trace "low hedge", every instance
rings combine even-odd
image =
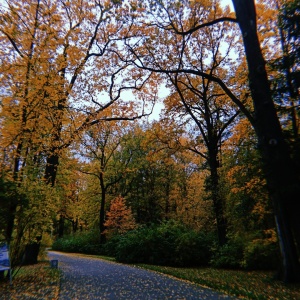
[[[182,266],[200,266],[208,265],[211,257],[211,251],[213,240],[212,236],[189,229],[179,224],[169,223],[168,222],[157,226],[142,227],[126,234],[119,238],[115,246],[115,255],[117,261],[127,263],[146,263],[159,265]]]
[[[99,241],[99,235],[96,231],[93,231],[89,232],[83,232],[76,234],[63,237],[58,239],[53,243],[52,248],[54,250],[60,251],[77,253],[96,254],[101,254],[101,247]]]

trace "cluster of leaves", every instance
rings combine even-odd
[[[218,248],[213,252],[213,256],[211,262],[211,266],[218,268],[233,269],[261,270],[275,270],[277,267],[278,261],[280,257],[277,244],[278,243],[261,239],[254,240],[248,243],[239,238],[228,240],[228,243]]]
[[[137,226],[136,225],[131,209],[126,207],[125,200],[123,197],[119,196],[114,199],[111,203],[109,212],[107,212],[107,219],[105,223],[106,229],[107,227],[106,231],[111,233],[112,234],[121,234],[133,229]]]

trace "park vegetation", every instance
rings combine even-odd
[[[206,0],[201,1],[139,0],[119,1],[12,0],[0,2],[0,238],[10,244],[12,266],[35,263],[39,252],[53,244],[53,249],[113,256],[118,261],[128,263],[142,263],[182,267],[211,266],[218,268],[257,270],[272,270],[285,282],[300,281],[300,203],[299,74],[300,4],[295,0],[233,1],[234,10],[220,5],[220,1]],[[158,104],[163,109],[152,117]]]

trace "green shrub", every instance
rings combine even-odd
[[[259,270],[276,269],[280,260],[279,252],[278,248],[277,243],[273,242],[269,242],[268,240],[258,240],[253,241],[245,248],[244,255],[243,267],[250,270]]]
[[[177,246],[176,247],[176,265],[181,266],[205,266],[209,264],[212,254],[211,248],[214,241],[214,237],[210,234],[193,231],[190,231],[183,234],[176,242]]]
[[[111,235],[107,241],[106,241],[104,245],[102,245],[102,254],[105,255],[113,257],[116,257],[117,253],[117,247],[119,243],[121,238],[122,238],[122,235],[114,234],[115,235]]]
[[[224,245],[220,247],[215,251],[211,260],[211,264],[212,266],[217,268],[236,269],[241,268],[243,258],[244,248],[243,242],[239,240],[230,240]]]
[[[153,243],[151,231],[153,230],[153,227],[141,227],[137,229],[129,232],[119,237],[118,243],[116,244],[115,253],[116,260],[121,262],[128,263],[149,263],[154,248]]]
[[[163,224],[146,227],[142,227],[136,230],[127,233],[120,238],[116,246],[116,259],[121,262],[128,263],[144,263],[160,265],[183,266],[207,265],[210,258],[211,238],[197,232],[191,230],[179,224],[172,222],[168,222]]]
[[[53,244],[51,249],[61,251],[68,252],[80,253],[93,254],[100,254],[101,252],[101,246],[99,242],[99,236],[98,232],[94,231],[90,231],[92,232],[81,232],[77,234],[73,235],[71,235],[61,238],[57,239]]]

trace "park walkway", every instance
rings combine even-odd
[[[212,290],[200,287],[200,286],[157,273],[138,268],[106,261],[100,259],[87,256],[50,251],[49,258],[58,260],[58,266],[62,273],[62,277],[60,289],[59,300],[65,300],[70,299],[74,300],[97,299],[110,299],[117,300],[121,299],[140,300],[153,300],[176,299],[186,300],[190,299],[235,299]]]

